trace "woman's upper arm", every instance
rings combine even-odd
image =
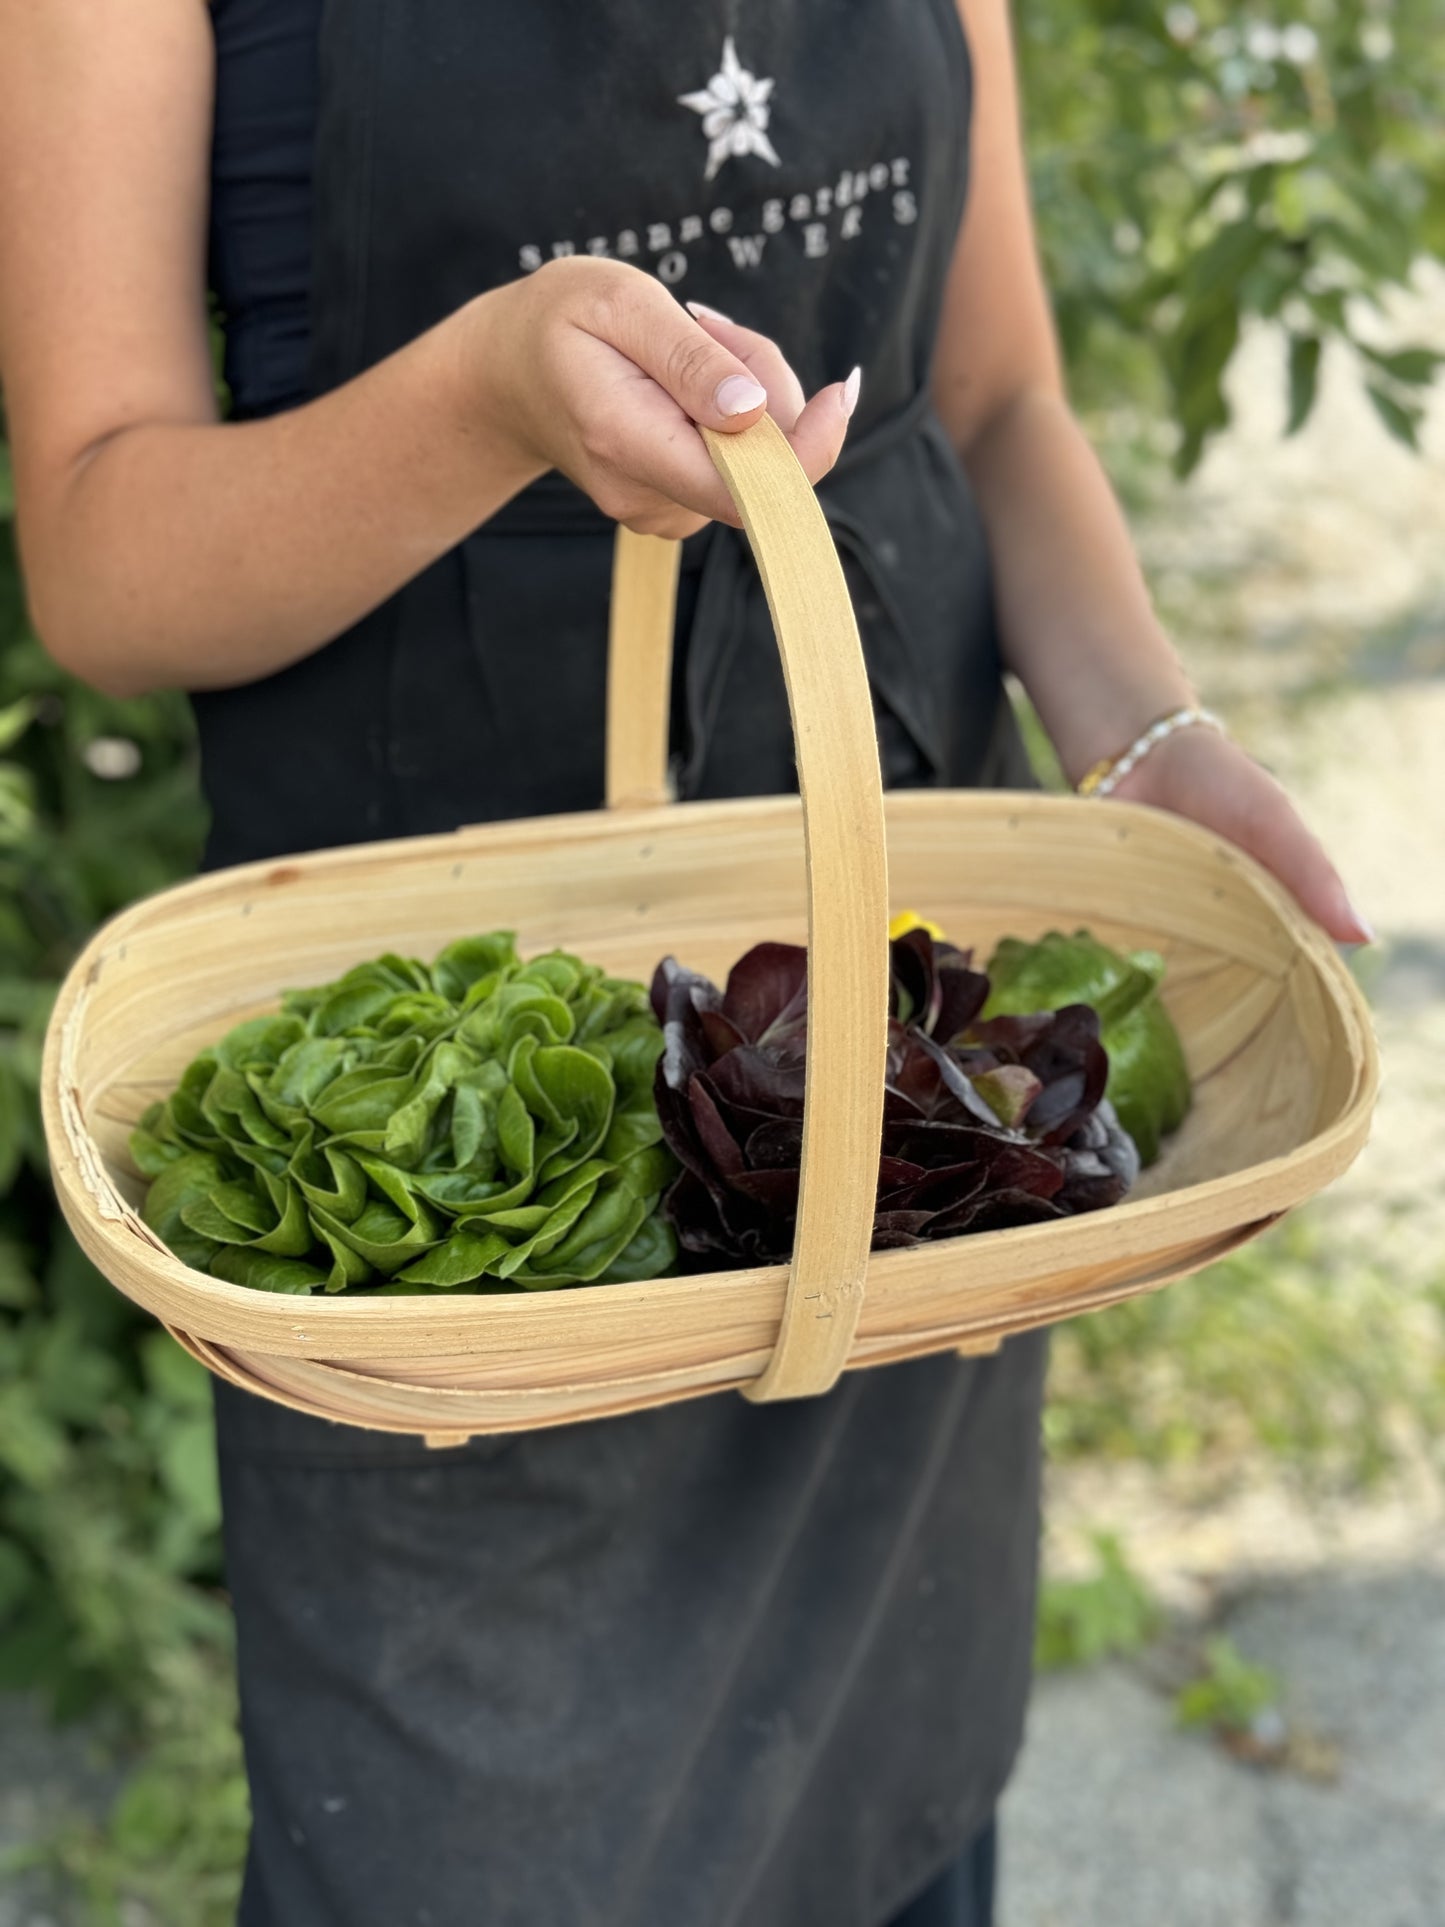
[[[47,548],[67,486],[91,449],[138,423],[207,421],[215,416],[205,302],[205,247],[213,73],[212,36],[204,0],[0,0],[0,362],[26,553]]]
[[[948,278],[933,377],[935,402],[955,444],[965,449],[989,421],[1022,392],[1040,389],[1063,392],[1058,350],[1036,246],[1021,133],[1017,82],[1007,0],[956,0],[973,55],[974,92],[968,205]]]

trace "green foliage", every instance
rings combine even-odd
[[[152,1106],[130,1138],[133,1158],[151,1182],[143,1210],[148,1223],[185,1262],[235,1283],[281,1292],[520,1290],[657,1277],[674,1262],[677,1242],[657,1208],[678,1167],[664,1146],[651,1086],[664,1041],[644,988],[558,950],[523,963],[510,931],[457,939],[429,966],[390,954],[357,966],[335,983],[285,995],[280,1013],[244,1022],[197,1057],[167,1100]]]
[[[1445,63],[1439,59],[1440,15],[1432,0],[1300,0],[1290,14],[1210,0],[1141,5],[1137,0],[1021,0],[1017,17],[1031,164],[1041,242],[1075,391],[1085,406],[1117,408],[1124,399],[1171,423],[1175,465],[1186,473],[1229,417],[1222,382],[1246,321],[1260,319],[1279,336],[1289,433],[1301,426],[1313,404],[1322,345],[1344,343],[1386,428],[1413,445],[1421,415],[1421,396],[1442,359],[1426,347],[1380,348],[1376,315],[1384,298],[1407,283],[1416,261],[1445,251]]]
[[[230,1646],[226,1639],[189,1635],[173,1627],[165,1644],[155,1641],[141,1682],[146,1694],[124,1754],[129,1766],[109,1812],[99,1819],[71,1816],[58,1820],[53,1834],[17,1859],[19,1865],[45,1869],[81,1902],[89,1927],[127,1927],[139,1918],[152,1927],[227,1927],[234,1920],[249,1819],[249,1800],[237,1741]]]
[[[1099,1533],[1092,1537],[1098,1569],[1083,1579],[1046,1578],[1041,1590],[1036,1631],[1035,1662],[1041,1672],[1088,1665],[1108,1657],[1130,1655],[1146,1645],[1160,1629],[1161,1613],[1145,1585],[1129,1565],[1120,1542],[1111,1534]]]
[[[119,1923],[121,1900],[144,1900],[162,1927],[221,1927],[234,1903],[246,1798],[235,1729],[229,1612],[219,1592],[219,1508],[208,1388],[204,1372],[100,1279],[65,1232],[57,1229],[39,1277],[17,1264],[2,1274],[13,1287],[0,1323],[0,1692],[40,1687],[58,1718],[89,1717],[97,1737],[127,1769],[112,1813],[101,1823],[66,1822],[41,1854],[87,1898],[88,1920]]]
[[[1228,1637],[1219,1634],[1206,1642],[1203,1673],[1180,1689],[1175,1700],[1176,1713],[1181,1726],[1206,1728],[1225,1733],[1248,1733],[1262,1715],[1279,1707],[1282,1693],[1281,1683],[1271,1671],[1246,1660]]]
[[[1059,1009],[1068,1003],[1087,1003],[1097,1011],[1109,1066],[1106,1093],[1146,1167],[1158,1158],[1163,1137],[1178,1129],[1191,1103],[1191,1087],[1181,1040],[1157,993],[1165,977],[1164,957],[1153,951],[1118,952],[1081,929],[1069,935],[1053,930],[1030,942],[1005,937],[995,949],[987,965],[991,988],[983,1015]]]
[[[1262,1449],[1310,1483],[1361,1486],[1377,1480],[1422,1443],[1439,1437],[1445,1414],[1445,1304],[1424,1293],[1410,1303],[1378,1260],[1329,1238],[1319,1209],[1297,1215],[1181,1289],[1148,1295],[1061,1327],[1055,1342],[1047,1436],[1054,1455],[1132,1457],[1158,1466],[1198,1464]]]
[[[122,1760],[143,1759],[106,1827],[68,1832],[55,1848],[88,1892],[95,1921],[117,1919],[120,1892],[151,1900],[155,1919],[183,1927],[227,1917],[198,1898],[211,1886],[234,1889],[239,1827],[233,1812],[244,1799],[232,1708],[229,1616],[219,1592],[218,1502],[205,1374],[96,1276],[59,1222],[50,1188],[36,1098],[43,1029],[59,977],[93,926],[120,907],[195,867],[202,828],[188,710],[178,698],[117,703],[79,686],[48,661],[25,623],[13,534],[8,459],[0,441],[0,1690],[38,1686],[59,1718],[87,1714]],[[184,1852],[147,1871],[135,1817],[157,1775],[171,1775],[173,1813],[192,1815]],[[200,1860],[208,1875],[165,1895],[174,1869]]]

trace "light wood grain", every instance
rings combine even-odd
[[[807,862],[808,918],[808,1038],[798,1220],[779,1334],[767,1366],[747,1392],[760,1400],[816,1394],[830,1388],[848,1361],[865,1289],[881,1143],[889,1000],[887,856],[880,770],[869,686],[856,624],[836,551],[817,500],[781,431],[766,417],[748,434],[703,436],[739,508],[759,569],[782,658],[795,743]]]
[[[798,796],[667,807],[642,805],[334,851],[212,874],[131,907],[95,936],[65,980],[47,1038],[41,1094],[57,1194],[83,1248],[121,1289],[173,1328],[215,1370],[302,1411],[442,1439],[577,1420],[732,1388],[790,1389],[772,1361],[801,1301],[784,1266],[508,1297],[369,1299],[363,1294],[297,1299],[255,1292],[188,1271],[141,1224],[125,1137],[142,1110],[171,1087],[197,1049],[297,984],[323,981],[388,948],[426,957],[462,933],[507,924],[526,953],[563,944],[622,974],[646,978],[665,952],[718,976],[757,940],[815,938],[814,1061],[849,1113],[837,1138],[818,1134],[818,1084],[809,1079],[805,1203],[830,1196],[829,1161],[876,1151],[881,1069],[858,1067],[879,1041],[882,881],[869,795],[877,764],[857,735],[840,748],[815,682],[854,662],[835,609],[791,650],[796,595],[815,593],[812,576],[769,554],[766,570],[789,661],[810,818]],[[1164,998],[1181,1030],[1197,1094],[1193,1113],[1135,1197],[1110,1212],[869,1256],[862,1290],[854,1263],[873,1184],[857,1173],[831,1195],[839,1240],[799,1247],[791,1280],[831,1291],[852,1325],[847,1348],[798,1351],[804,1378],[997,1339],[1147,1289],[1208,1263],[1335,1179],[1365,1142],[1379,1071],[1365,1005],[1333,948],[1268,874],[1215,837],[1177,818],[1128,804],[1010,793],[910,791],[883,799],[892,906],[921,909],[984,957],[1000,936],[1088,926],[1108,942],[1159,947],[1169,960]],[[755,541],[767,552],[788,514],[748,501]],[[857,954],[829,978],[828,952],[853,940]],[[750,499],[756,479],[740,467],[733,486]]]
[[[633,808],[671,801],[668,769],[672,647],[681,544],[619,528],[615,544],[609,624],[605,783],[606,802],[610,808]]]

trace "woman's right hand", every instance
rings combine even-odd
[[[703,307],[687,311],[649,274],[620,262],[579,256],[553,261],[526,278],[481,297],[468,309],[464,346],[483,382],[477,432],[507,437],[522,470],[537,474],[556,467],[586,492],[606,515],[639,532],[682,539],[713,519],[737,524],[737,513],[693,424],[727,432],[751,426],[766,409],[784,431],[811,483],[820,479],[836,461],[859,390],[856,374],[805,399],[800,383],[774,342]]]

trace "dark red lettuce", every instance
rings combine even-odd
[[[890,1017],[883,1128],[874,1224],[874,1249],[1047,1220],[1116,1203],[1137,1177],[1138,1157],[1103,1096],[1109,1068],[1095,1013],[1087,1005],[981,1021],[990,983],[967,954],[916,929],[891,944]],[[807,1032],[806,951],[797,946],[763,943],[734,965],[725,990],[668,958],[657,969],[650,994],[665,1037],[654,1089],[665,1140],[683,1167],[664,1205],[685,1251],[752,1264],[786,1260],[791,1253],[798,1200]]]

